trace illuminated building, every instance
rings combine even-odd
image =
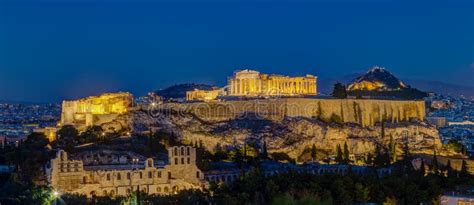
[[[82,194],[89,196],[97,195],[98,196],[125,196],[139,190],[149,194],[176,194],[178,191],[188,189],[201,189],[205,184],[204,175],[196,165],[196,149],[190,146],[177,146],[168,148],[169,164],[165,164],[155,163],[152,158],[143,159],[143,157],[131,154],[118,156],[113,154],[93,153],[80,159],[69,159],[67,153],[62,150],[58,151],[56,157],[51,160],[50,168],[47,171],[48,175],[48,179],[54,189],[60,192]]]
[[[288,96],[311,95],[317,95],[317,77],[312,75],[308,75],[301,77],[293,77],[278,75],[261,74],[260,72],[253,70],[244,70],[235,72],[233,76],[228,81],[228,86],[230,91],[229,95],[234,96]]]
[[[101,121],[101,117],[110,119],[127,112],[133,103],[133,97],[130,93],[124,92],[118,93],[106,93],[98,96],[94,96],[82,99],[71,101],[63,101],[62,103],[61,124],[64,125],[68,124],[89,126],[96,125],[94,122]]]
[[[225,94],[224,89],[215,88],[211,90],[203,90],[195,89],[192,91],[187,91],[186,94],[186,100],[189,101],[207,101],[205,102],[216,100],[218,96],[226,95]]]
[[[44,127],[46,128],[35,129],[34,132],[39,133],[43,133],[45,135],[49,142],[52,142],[56,140],[57,134],[57,130],[59,130],[55,127]]]

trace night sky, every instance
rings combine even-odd
[[[137,96],[178,83],[189,82],[208,83],[222,86],[235,69],[251,68],[267,73],[294,75],[312,74],[325,78],[364,72],[373,65],[383,66],[398,76],[404,78],[430,80],[474,86],[474,4],[472,0],[420,1],[390,1],[378,0],[366,1],[334,0],[309,1],[297,0],[244,0],[207,0],[201,1],[175,0],[0,0],[0,100],[48,102],[87,96],[106,91],[130,91]]]

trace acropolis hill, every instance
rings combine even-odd
[[[316,77],[308,74],[304,77],[292,77],[270,74],[265,74],[252,70],[236,71],[228,80],[229,84],[226,88],[215,88],[216,92],[212,91],[196,90],[187,93],[186,97],[190,102],[182,103],[166,102],[160,105],[159,109],[191,113],[202,120],[216,122],[248,117],[252,115],[260,119],[280,121],[286,117],[300,117],[315,118],[328,121],[335,120],[345,123],[354,123],[363,126],[373,126],[382,121],[386,121],[394,123],[413,120],[424,121],[425,117],[425,106],[423,101],[363,99],[330,99],[316,98],[317,90]],[[61,124],[71,124],[87,126],[98,125],[111,121],[118,116],[128,112],[133,104],[133,96],[129,93],[106,93],[99,96],[94,96],[74,101],[63,101]],[[239,98],[221,101],[214,100],[218,97],[225,97],[226,95]],[[263,97],[276,95],[270,98],[261,98]],[[250,99],[241,99],[246,96]]]
[[[333,152],[338,144],[347,143],[352,153],[361,154],[372,152],[376,144],[386,144],[389,138],[380,136],[382,121],[386,124],[386,136],[392,136],[400,145],[407,136],[411,139],[411,150],[418,152],[426,152],[441,145],[437,129],[425,122],[425,103],[421,100],[344,99],[326,98],[316,96],[316,77],[309,75],[305,77],[289,77],[263,74],[250,70],[235,72],[227,87],[210,90],[196,90],[186,93],[187,102],[169,101],[154,97],[150,102],[134,104],[130,93],[108,93],[103,95],[72,101],[63,102],[62,124],[72,124],[82,128],[93,125],[106,126],[104,130],[108,130],[113,123],[115,130],[122,129],[129,130],[133,133],[143,133],[156,130],[172,133],[179,140],[185,143],[191,143],[201,139],[207,149],[212,150],[217,146],[233,146],[249,139],[253,139],[259,144],[265,138],[269,146],[269,152],[284,152],[296,158],[312,143],[327,150],[328,154]]]

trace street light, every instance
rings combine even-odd
[[[56,205],[59,197],[60,195],[60,193],[59,192],[55,190],[54,192],[53,190],[53,197],[54,195],[53,201],[54,203],[52,204]]]

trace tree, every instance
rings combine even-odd
[[[317,109],[316,114],[317,119],[321,121],[326,121],[326,119],[324,117],[324,113],[322,109],[322,106],[320,101],[318,101],[318,105]]]
[[[404,137],[403,142],[403,148],[402,146],[403,152],[403,159],[407,161],[411,158],[411,156],[409,146],[408,138],[406,137]]]
[[[383,119],[382,118],[381,125],[381,139],[384,139],[385,137],[385,123]],[[392,138],[391,140],[393,140]]]
[[[241,168],[243,164],[244,160],[244,156],[243,156],[241,151],[240,149],[236,149],[233,153],[232,157],[232,161],[237,164],[239,168]]]
[[[288,194],[284,194],[286,195],[276,197],[274,198],[271,204],[276,205],[291,205],[296,204],[296,202],[293,198],[293,197]]]
[[[425,168],[424,160],[421,160],[420,168],[419,172],[420,171],[421,176],[425,176],[426,173]]]
[[[365,186],[360,183],[356,183],[354,187],[355,189],[355,201],[360,202],[366,202],[370,200],[370,195],[369,197],[370,191],[368,187],[363,187]]]
[[[311,156],[313,163],[316,158],[317,154],[317,152],[315,144],[313,144],[311,150]]]
[[[432,161],[431,165],[431,169],[432,173],[436,174],[437,176],[439,173],[439,167],[437,157],[436,150],[435,148]]]
[[[368,153],[366,157],[365,162],[367,165],[372,165],[373,163],[373,155],[370,153]]]
[[[467,165],[467,162],[464,160],[462,160],[461,168],[460,172],[460,176],[462,177],[466,177],[470,176]]]
[[[31,133],[23,143],[19,147],[14,149],[12,152],[8,153],[6,157],[8,162],[17,166],[19,181],[23,184],[28,184],[44,182],[45,179],[43,170],[44,166],[50,159],[50,154],[47,146],[49,142],[45,135],[41,133]]]
[[[344,161],[343,154],[340,146],[338,143],[336,150],[336,156],[335,161],[338,163],[343,163]]]
[[[380,167],[387,165],[390,163],[390,158],[389,154],[385,151],[381,151],[383,150],[379,147],[381,146],[376,146],[374,161],[374,165]]]
[[[76,128],[74,126],[70,125],[64,125],[58,130],[57,135],[58,137],[57,142],[59,146],[63,148],[66,152],[71,152],[76,144],[78,140],[78,132]]]
[[[343,123],[343,119],[339,116],[333,113],[330,118],[330,121],[338,124],[342,124]]]
[[[266,159],[268,158],[268,154],[266,140],[264,140],[263,145],[261,157],[262,159]]]
[[[389,148],[389,152],[391,155],[391,160],[392,162],[396,162],[397,158],[396,147],[396,145],[393,139],[393,137],[390,133]]]
[[[454,139],[450,139],[452,140],[449,140],[447,144],[444,145],[444,146],[447,150],[452,151],[458,153],[465,154],[464,151],[464,146],[458,141]]]
[[[347,94],[346,87],[342,84],[338,82],[338,83],[335,84],[333,89],[332,96],[336,98],[343,99],[347,98]]]
[[[156,138],[152,130],[150,129],[149,135],[147,139],[148,147],[148,152],[149,156],[153,156],[155,152],[154,153],[155,143],[155,138]]]
[[[345,141],[344,146],[344,151],[343,155],[344,153],[343,160],[344,162],[349,163],[350,159],[349,158],[349,151],[347,143]]]
[[[82,143],[98,142],[98,141],[101,136],[103,132],[103,131],[102,127],[98,126],[91,126],[87,128],[86,131],[82,132],[78,138],[77,142]]]
[[[450,178],[455,177],[455,173],[452,167],[451,162],[448,158],[448,160],[446,166],[447,174],[448,178]]]
[[[341,121],[344,122],[345,121],[344,118],[344,112],[343,105],[341,102],[340,111],[341,111],[340,114]]]
[[[461,154],[466,155],[467,155],[467,150],[465,146],[463,145],[461,149]]]
[[[360,118],[359,120],[358,105],[354,100],[353,105],[353,109],[354,117],[356,121],[356,122],[361,123]]]

